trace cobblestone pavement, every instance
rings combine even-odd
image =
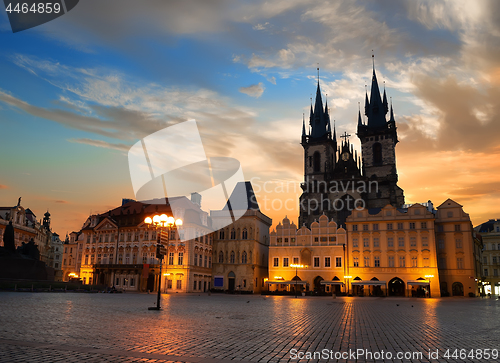
[[[269,362],[297,362],[305,354],[301,362],[339,361],[418,362],[499,362],[499,357],[484,359],[487,349],[500,349],[500,301],[493,299],[459,298],[431,299],[386,298],[278,297],[247,296],[243,295],[171,294],[162,296],[163,311],[148,311],[146,307],[154,305],[156,295],[136,294],[22,293],[0,292],[0,362],[196,362],[219,363],[234,361]],[[355,356],[357,348],[373,353],[373,358],[366,354]],[[439,359],[429,359],[429,350],[434,354],[438,349]],[[398,353],[412,354],[411,358],[397,357]],[[454,349],[464,349],[461,360],[459,350],[453,358]],[[450,357],[444,358],[446,349],[450,349]]]

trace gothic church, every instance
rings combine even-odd
[[[391,103],[389,120],[386,119],[389,109],[385,88],[382,97],[381,96],[374,67],[373,69],[370,97],[365,96],[365,114],[368,120],[365,125],[362,120],[360,111],[358,115],[357,135],[361,143],[361,156],[350,142],[346,133],[342,136],[343,140],[338,146],[335,126],[331,127],[330,118],[327,101],[324,108],[318,79],[315,104],[311,106],[308,132],[303,119],[301,144],[304,149],[304,181],[301,185],[303,191],[300,200],[299,226],[305,225],[308,227],[323,214],[332,219],[340,226],[345,226],[346,219],[355,208],[382,208],[389,204],[397,208],[403,207],[404,201],[404,192],[397,184],[398,178],[396,167],[395,147],[398,142],[396,124]]]

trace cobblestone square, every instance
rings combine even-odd
[[[500,301],[493,299],[462,298],[424,299],[390,298],[304,297],[270,297],[250,295],[200,294],[169,294],[162,297],[163,311],[147,311],[155,302],[155,295],[140,294],[28,293],[1,292],[0,297],[0,362],[222,362],[236,361],[267,362],[321,361],[454,362],[500,361],[492,357],[484,359],[485,349],[499,349],[500,325]],[[468,357],[443,357],[447,349],[464,349]],[[374,354],[362,356],[342,358],[339,354],[358,350]],[[416,354],[409,359],[398,359],[397,353]],[[429,359],[429,353],[437,350],[439,359]],[[328,352],[329,356],[313,356],[314,352]],[[383,359],[374,355],[385,351]]]

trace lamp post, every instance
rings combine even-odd
[[[158,284],[157,303],[155,307],[149,307],[148,310],[161,310],[160,300],[161,296],[161,286],[162,266],[164,254],[164,247],[161,243],[161,234],[164,228],[168,228],[167,241],[167,245],[170,237],[170,232],[173,227],[177,227],[182,225],[183,221],[180,219],[175,220],[175,218],[171,216],[167,216],[165,213],[161,215],[155,215],[151,218],[152,217],[146,217],[144,221],[148,227],[152,225],[157,231],[157,252],[156,256],[160,261],[160,267],[158,280]]]
[[[297,298],[297,288],[298,276],[297,271],[298,273],[298,268],[304,268],[304,265],[296,264],[290,264],[290,268],[291,267],[296,269],[295,282],[295,298]]]
[[[353,276],[344,276],[344,279],[347,279],[347,295],[349,295],[349,279],[353,278],[351,277]]]
[[[433,276],[435,275],[424,275],[426,276],[424,277],[429,279],[429,299],[431,296],[431,278],[435,277]]]

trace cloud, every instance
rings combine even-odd
[[[253,97],[258,98],[262,95],[265,89],[265,88],[262,82],[258,82],[260,83],[256,84],[246,87],[241,87],[239,88],[239,92],[246,94],[249,96]]]
[[[63,200],[56,200],[55,203],[60,204],[67,204],[70,202]]]
[[[101,140],[97,140],[85,138],[80,138],[78,139],[69,139],[68,141],[72,142],[77,143],[85,144],[98,147],[113,149],[123,151],[127,151],[130,149],[131,145],[124,144],[120,143],[118,144],[106,142]]]
[[[5,185],[0,184],[0,189],[9,189],[9,187]]]

